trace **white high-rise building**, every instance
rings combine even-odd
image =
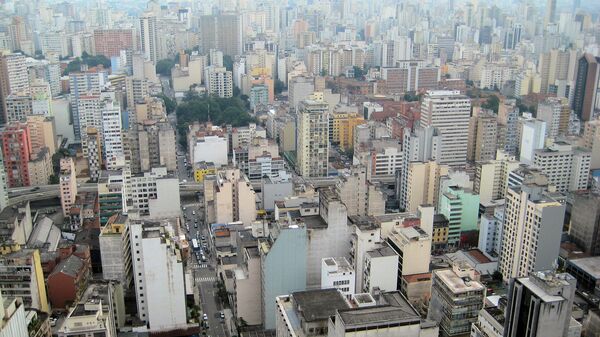
[[[147,12],[140,17],[140,34],[141,48],[145,56],[145,58],[155,64],[158,62],[158,42],[157,19],[153,13]]]
[[[557,191],[565,193],[571,191],[583,190],[587,189],[591,162],[591,151],[581,148],[575,148],[571,145],[565,142],[560,141],[554,143],[548,147],[534,151],[533,166],[539,168],[547,177],[549,182],[556,187]]]
[[[233,96],[233,83],[232,72],[227,70],[223,67],[210,66],[205,68],[206,87],[209,94],[215,95],[219,97],[225,98]]]
[[[552,269],[558,256],[565,212],[565,205],[560,203],[547,192],[547,187],[536,184],[527,184],[507,188],[504,221],[502,232],[502,239],[499,269],[505,281],[517,277],[524,277],[535,271]]]
[[[182,258],[176,244],[170,240],[175,236],[171,223],[166,223],[143,221],[131,221],[130,226],[130,234],[135,288],[137,303],[138,315],[140,320],[148,325],[149,331],[159,331],[179,329],[187,327],[184,274]]]
[[[466,164],[469,128],[469,123],[471,111],[471,99],[463,95],[458,91],[440,90],[428,91],[421,104],[421,114],[420,125],[424,127],[431,126],[437,128],[441,136],[439,157],[437,162],[454,167],[461,167]]]
[[[76,73],[70,73],[69,76],[70,100],[71,104],[71,113],[75,138],[76,141],[82,139],[82,131],[85,131],[85,127],[81,127],[80,122],[79,104],[80,97],[96,96],[100,95],[101,89],[101,83],[100,74],[96,72],[80,72]]]
[[[531,164],[533,160],[534,151],[543,148],[545,143],[546,127],[546,122],[537,119],[523,120],[521,126],[520,156],[519,159],[522,163]]]
[[[124,153],[122,133],[121,114],[121,110],[117,102],[110,99],[107,99],[102,102],[101,112],[102,116],[102,128],[103,146],[106,168],[109,169],[114,169],[124,161]]]
[[[304,177],[320,177],[327,176],[328,170],[329,134],[328,104],[322,101],[312,100],[311,99],[300,102],[298,109],[297,126],[297,172]]]

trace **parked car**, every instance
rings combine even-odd
[[[203,314],[203,320],[206,321],[208,320],[208,316],[205,312],[205,314]]]

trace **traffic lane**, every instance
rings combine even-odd
[[[220,308],[217,302],[217,289],[214,285],[215,281],[206,281],[200,283],[200,289],[203,300],[202,299],[203,313],[207,314],[209,329],[207,335],[224,337],[226,336],[223,323],[219,316]],[[214,277],[215,275],[214,271],[203,267],[200,271],[200,277]]]

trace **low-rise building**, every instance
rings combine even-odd
[[[354,293],[355,285],[355,279],[354,270],[345,257],[334,257],[332,258],[326,258],[322,260],[321,275],[321,289],[327,289],[331,288],[336,289],[341,292],[344,296],[348,297]]]
[[[70,305],[77,302],[86,288],[90,275],[90,271],[87,264],[78,256],[72,255],[59,263],[48,277],[47,283],[48,289],[48,296],[53,308],[65,309]]]

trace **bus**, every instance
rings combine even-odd
[[[194,251],[198,251],[200,248],[198,244],[197,239],[193,238],[195,239],[192,239],[192,243],[193,249]]]

